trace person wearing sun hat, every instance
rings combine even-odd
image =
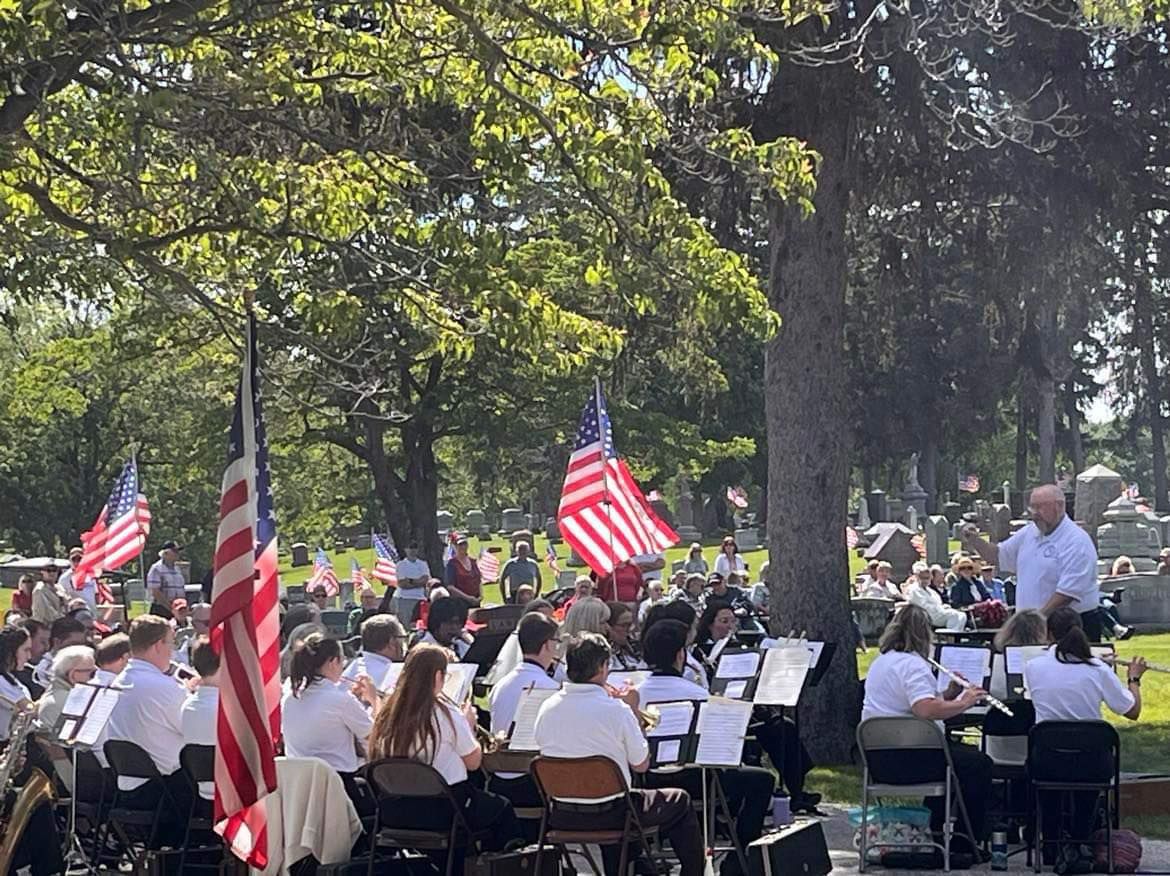
[[[165,541],[159,551],[159,558],[149,569],[146,579],[146,586],[151,602],[149,613],[168,619],[173,617],[169,606],[176,599],[185,598],[185,582],[182,574],[177,565],[181,548],[175,541]]]

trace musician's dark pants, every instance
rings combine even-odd
[[[65,873],[65,864],[62,852],[62,845],[51,805],[46,803],[36,807],[32,812],[22,835],[16,846],[8,873],[15,874],[23,867],[29,867],[33,876],[48,876]],[[10,810],[16,795],[10,792],[6,802]]]
[[[1084,844],[1091,835],[1099,809],[1100,795],[1097,791],[1077,792],[1044,791],[1040,793],[1040,813],[1043,839],[1050,840],[1062,838],[1061,823],[1062,808],[1067,810],[1067,830],[1062,834]],[[1093,757],[1084,752],[1078,752],[1075,758],[1064,756],[1056,751],[1041,749],[1030,753],[1029,773],[1039,779],[1107,782],[1113,777],[1113,763],[1109,752],[1097,752]],[[1071,797],[1071,807],[1067,804]]]
[[[812,761],[800,738],[795,724],[783,716],[779,709],[772,707],[756,707],[753,711],[753,723],[751,729],[761,746],[768,755],[774,768],[781,774],[781,779],[793,799],[804,794],[805,776],[812,766]]]
[[[718,777],[732,815],[735,819],[737,838],[746,855],[747,845],[760,837],[763,833],[765,817],[770,805],[774,787],[774,777],[768,770],[758,767],[745,766],[737,769],[717,770]],[[650,788],[676,787],[687,791],[693,799],[702,799],[703,790],[702,769],[688,767],[680,772],[658,773],[651,772],[645,775],[645,785]],[[729,854],[721,867],[722,876],[739,876],[742,870],[737,854]],[[718,801],[709,797],[708,806],[717,811]]]
[[[1079,614],[1081,619],[1085,635],[1090,642],[1100,642],[1102,637],[1102,614],[1099,608]]]
[[[701,876],[704,869],[704,853],[699,825],[691,804],[690,794],[676,787],[662,789],[630,790],[642,827],[658,826],[662,835],[670,842],[681,865],[681,876]],[[550,827],[567,830],[620,830],[625,825],[626,811],[625,806],[613,806],[600,813],[597,806],[584,806],[578,811],[567,811],[563,806],[558,808],[555,820],[550,820]],[[602,848],[605,876],[625,876],[618,873],[621,851],[620,846],[607,846]],[[630,859],[638,853],[636,847]]]
[[[987,802],[991,788],[992,760],[974,747],[951,742],[948,747],[977,843],[985,838],[985,819]],[[905,784],[936,782],[940,773],[938,762],[919,751],[909,750],[886,749],[869,753],[871,771],[880,776],[897,776],[897,781]],[[956,827],[952,849],[959,852],[970,852],[971,848],[957,804],[952,804],[952,814]],[[945,801],[940,796],[925,799],[925,805],[932,811],[931,826],[936,833],[942,830],[945,813]]]
[[[191,805],[193,794],[189,779],[180,769],[162,778],[166,793],[156,780],[129,791],[118,791],[118,806],[132,809],[149,810],[159,809],[158,827],[151,848],[158,849],[167,846],[178,848],[182,845]],[[167,803],[168,795],[171,805]]]
[[[496,775],[490,777],[487,784],[487,790],[506,798],[512,805],[514,809],[538,809],[544,806],[536,785],[530,776],[523,774],[515,778],[506,779]],[[539,820],[529,819],[518,819],[525,840],[531,843],[537,840],[539,832]]]

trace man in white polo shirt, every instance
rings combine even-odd
[[[631,772],[646,773],[650,763],[648,743],[643,735],[636,712],[639,696],[633,690],[623,700],[610,695],[606,687],[611,651],[603,636],[584,632],[569,645],[566,656],[568,683],[541,706],[535,727],[535,737],[542,755],[561,758],[606,757],[617,765],[629,785]],[[681,876],[700,876],[705,868],[702,840],[689,793],[677,788],[637,789],[630,791],[643,827],[657,826],[670,843],[681,864]],[[554,828],[570,830],[598,830],[621,829],[626,812],[617,810],[604,814],[559,810]],[[607,876],[616,876],[620,847],[608,845],[602,849]]]
[[[1065,496],[1055,484],[1048,484],[1033,488],[1029,499],[1030,523],[997,545],[980,538],[975,524],[967,524],[962,531],[963,546],[1002,570],[1013,570],[1016,574],[1016,609],[1037,609],[1047,616],[1062,606],[1070,606],[1080,614],[1085,632],[1090,641],[1099,641],[1101,634],[1096,550],[1090,536],[1065,513]]]

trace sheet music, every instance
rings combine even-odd
[[[722,695],[734,699],[742,699],[746,691],[747,686],[750,679],[742,679],[729,682],[725,687]]]
[[[649,670],[618,670],[609,672],[607,680],[610,685],[619,688],[627,683],[631,688],[638,687],[642,684],[650,677],[651,673]]]
[[[77,720],[68,717],[62,724],[58,737],[62,741],[71,742],[77,725]]]
[[[938,662],[948,669],[961,675],[973,684],[982,687],[990,671],[991,651],[982,647],[965,647],[949,645],[943,645],[939,651]],[[938,672],[937,689],[943,692],[950,684],[952,679],[944,673]]]
[[[390,664],[386,674],[378,686],[379,690],[386,694],[392,693],[395,689],[404,667],[404,663],[400,662],[395,662]]]
[[[808,653],[802,646],[791,646],[771,649],[766,652],[763,666],[754,696],[754,703],[761,705],[796,706],[809,670]]]
[[[477,664],[469,664],[454,663],[448,664],[446,676],[443,687],[443,693],[458,706],[466,702],[471,692],[473,682],[478,668]]]
[[[509,750],[530,751],[538,751],[539,747],[536,742],[534,734],[535,723],[541,706],[548,698],[560,691],[556,688],[539,689],[529,687],[522,692],[513,720],[509,742]]]
[[[714,644],[708,656],[708,660],[713,664],[717,662],[722,652],[731,641],[732,637],[728,636],[714,643]]]
[[[647,704],[645,709],[652,705],[660,712],[660,721],[656,727],[648,731],[646,735],[650,738],[660,737],[683,736],[689,734],[695,709],[695,703],[690,701]]]
[[[755,677],[760,665],[760,653],[753,651],[723,654],[719,660],[715,674],[715,678],[732,678],[739,679]]]
[[[83,715],[99,688],[84,684],[77,684],[71,689],[61,711],[63,715],[78,716]]]
[[[680,760],[681,740],[677,739],[663,740],[658,745],[655,758],[656,762],[660,764],[676,763]]]
[[[1005,649],[1007,674],[1014,675],[1022,675],[1027,662],[1045,653],[1048,647],[1044,645],[1028,645],[1024,646],[1009,646]]]
[[[806,641],[801,644],[809,650],[809,668],[814,669],[818,664],[825,646],[825,642],[821,641]],[[761,650],[765,651],[769,649],[783,647],[790,647],[796,643],[783,639],[767,637],[761,640],[760,645]]]
[[[81,744],[93,746],[100,736],[120,696],[120,692],[116,690],[107,688],[100,688],[97,693],[74,740]]]
[[[737,767],[741,764],[743,743],[753,708],[752,703],[720,697],[713,697],[700,705],[698,728],[699,740],[695,758],[696,764],[707,766],[720,766]]]

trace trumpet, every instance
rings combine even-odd
[[[657,707],[652,704],[643,709],[639,708],[635,709],[640,724],[643,731],[647,732],[657,727],[661,720],[661,715]],[[622,699],[623,690],[615,687],[607,683],[604,688],[611,697]]]
[[[965,689],[976,689],[977,686],[947,668],[940,663],[927,656],[926,660],[940,672],[945,674],[958,684]],[[997,709],[1009,717],[1014,717],[1014,712],[999,699],[986,692],[983,695],[983,699],[988,705]]]

